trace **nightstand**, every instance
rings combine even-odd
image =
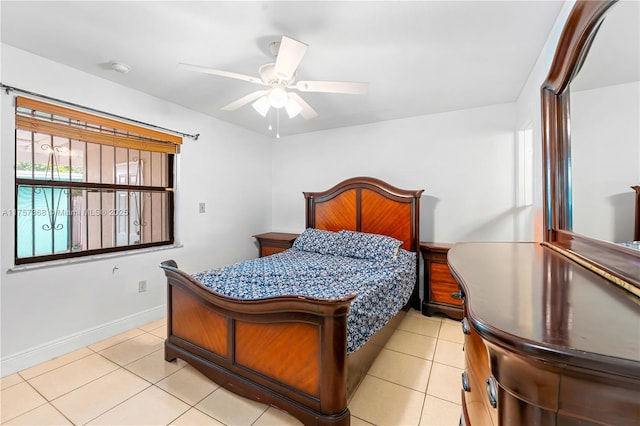
[[[262,257],[281,252],[289,248],[291,248],[295,240],[299,234],[290,233],[269,232],[252,236],[258,241],[259,249],[259,257]]]
[[[423,290],[422,313],[430,316],[435,313],[441,313],[458,320],[462,318],[462,300],[453,296],[460,293],[458,282],[452,276],[447,263],[447,252],[454,244],[443,243],[421,242],[420,247],[424,263]]]

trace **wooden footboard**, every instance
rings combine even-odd
[[[283,409],[299,419],[306,425],[349,425],[350,415],[347,406],[347,362],[346,357],[347,335],[346,321],[351,297],[335,301],[328,301],[290,296],[256,300],[237,300],[210,292],[178,268],[174,260],[161,263],[168,280],[168,337],[165,343],[165,360],[171,361],[178,357],[185,360],[215,382],[237,394]]]

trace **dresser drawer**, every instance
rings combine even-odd
[[[466,319],[462,319],[462,323],[464,335],[465,371],[469,379],[469,391],[464,391],[466,408],[469,419],[470,426],[498,425],[497,414],[497,409],[491,406],[488,396],[487,387],[487,380],[491,378],[491,373],[487,349],[483,341],[470,327]]]

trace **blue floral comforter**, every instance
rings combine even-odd
[[[329,300],[342,298],[353,294],[357,297],[352,301],[348,315],[348,353],[354,352],[387,323],[407,302],[413,290],[416,279],[416,254],[400,249],[397,257],[383,261],[321,254],[299,250],[293,248],[280,253],[242,262],[191,275],[210,290],[231,297],[242,299],[257,299],[285,295],[297,295]]]

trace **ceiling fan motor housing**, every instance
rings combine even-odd
[[[259,74],[263,82],[264,82],[270,85],[281,84],[286,87],[288,85],[294,82],[297,72],[294,72],[290,80],[286,81],[279,79],[275,72],[275,65],[277,65],[273,62],[271,63],[267,63],[263,65],[259,68]]]

